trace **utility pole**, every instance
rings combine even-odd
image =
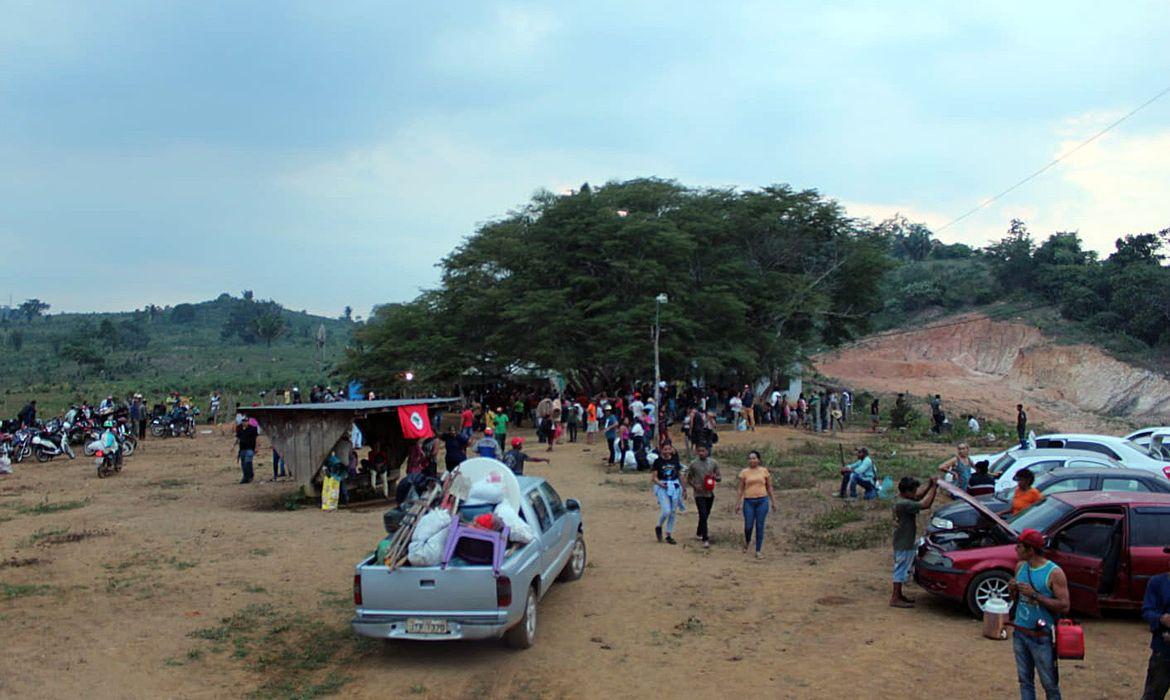
[[[660,335],[660,305],[669,301],[666,293],[660,293],[655,298],[654,355],[655,370],[654,389],[655,416],[656,434],[661,438],[662,415],[661,398],[661,380],[659,351]]]

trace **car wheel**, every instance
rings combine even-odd
[[[525,603],[523,616],[519,622],[505,633],[505,641],[511,647],[517,649],[526,649],[532,647],[535,641],[537,621],[537,593],[535,585],[529,588]]]
[[[977,617],[981,617],[983,613],[983,606],[991,597],[998,597],[1011,602],[1009,586],[1011,579],[1011,573],[1001,570],[992,570],[983,572],[973,578],[967,589],[966,600],[970,612]]]
[[[558,580],[564,582],[575,581],[581,578],[585,571],[587,560],[587,552],[585,543],[582,535],[578,534],[571,551],[570,556],[564,567],[558,576]]]

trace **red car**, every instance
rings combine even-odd
[[[1167,570],[1170,548],[1170,494],[1139,492],[1069,492],[1053,494],[1007,521],[970,496],[946,483],[938,486],[977,509],[983,517],[977,526],[963,530],[938,532],[928,535],[919,547],[914,576],[916,583],[931,593],[965,603],[974,615],[980,616],[983,604],[991,597],[1008,598],[1008,583],[1018,566],[1014,546],[1019,532],[1031,527],[1045,534],[1048,545],[1046,555],[1065,571],[1069,584],[1071,607],[1082,614],[1097,616],[1101,608],[1140,609],[1149,578]]]

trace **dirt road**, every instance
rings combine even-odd
[[[89,460],[17,465],[17,474],[0,478],[0,698],[211,698],[248,696],[307,697],[334,692],[340,697],[596,698],[607,697],[1012,697],[1016,691],[1011,645],[981,638],[979,625],[956,606],[935,601],[916,589],[917,610],[887,608],[889,555],[884,542],[865,549],[811,551],[799,541],[812,516],[839,507],[828,495],[830,483],[781,492],[779,513],[770,515],[765,560],[757,562],[741,554],[730,477],[718,491],[710,551],[695,546],[693,507],[683,516],[677,547],[654,541],[655,510],[645,475],[606,474],[599,454],[580,445],[558,447],[552,465],[532,464],[530,473],[549,477],[561,494],[582,501],[590,564],[582,581],[555,586],[541,606],[536,648],[518,653],[496,644],[387,644],[355,639],[348,632],[352,567],[381,537],[381,505],[325,513],[312,508],[290,511],[281,504],[290,484],[239,484],[229,438],[202,434],[195,440],[148,441],[118,477],[98,481]],[[1066,696],[1076,698],[1137,696],[1144,674],[1148,634],[1133,615],[1087,623],[1088,659],[1060,667]],[[727,434],[719,448],[750,442],[791,448],[792,431],[764,428],[751,436]],[[864,514],[871,526],[889,519],[884,508]],[[262,457],[256,473],[268,477],[269,461]]]

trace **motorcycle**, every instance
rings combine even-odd
[[[15,463],[20,463],[27,457],[32,455],[32,439],[35,432],[28,428],[20,428],[13,434],[11,444],[11,460]]]
[[[192,411],[176,416],[169,414],[152,419],[150,428],[151,434],[155,437],[175,437],[186,436],[194,439],[196,432],[196,417],[199,413],[198,408]]]
[[[108,452],[102,449],[97,449],[94,454],[96,458],[95,464],[99,478],[105,478],[121,471],[121,465],[118,460],[116,452]]]
[[[55,456],[65,455],[72,460],[76,456],[71,446],[69,445],[65,431],[59,429],[47,428],[31,436],[31,449],[38,462],[46,462],[52,460]]]

